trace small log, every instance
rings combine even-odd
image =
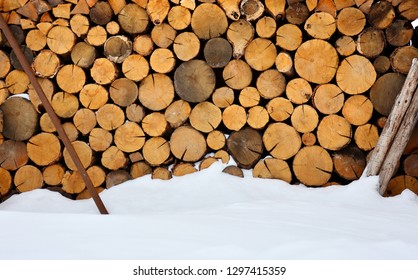
[[[302,133],[312,132],[318,125],[319,119],[318,113],[317,112],[312,106],[304,104],[305,105],[300,105],[295,108],[292,114],[291,119],[292,126],[299,132]]]
[[[59,117],[64,118],[69,118],[73,117],[76,112],[78,111],[79,107],[79,103],[78,99],[75,95],[65,92],[56,92],[52,97],[51,104],[54,110]]]
[[[239,0],[217,0],[216,2],[220,5],[225,12],[227,17],[235,21],[239,19],[241,15],[239,7],[239,5],[241,1]]]
[[[191,22],[191,26],[195,34],[201,39],[205,40],[217,37],[225,33],[228,27],[228,23],[226,15],[222,9],[218,6],[214,4],[208,3],[204,3],[197,6],[192,15]]]
[[[414,58],[418,58],[418,49],[412,46],[403,46],[405,47],[400,47],[393,51],[391,55],[390,56],[390,60],[392,68],[395,72],[398,72],[403,74],[407,74],[412,65],[412,61]]]
[[[105,150],[102,154],[101,161],[102,166],[108,169],[113,170],[123,169],[127,165],[128,161],[128,160],[125,154],[119,149],[115,146],[110,146],[109,148]]]
[[[370,89],[376,80],[376,72],[373,66],[370,61],[366,58],[362,56],[357,55],[353,55],[344,59],[341,63],[337,70],[336,77],[337,85],[345,92],[349,94],[359,94],[364,92]]]
[[[126,5],[126,1],[124,0],[110,0],[108,1],[114,13],[114,14],[118,14]]]
[[[174,145],[173,144],[171,140],[170,143],[165,139],[161,137],[152,137],[146,141],[142,149],[144,158],[148,164],[149,163],[152,166],[157,166],[161,165],[167,161],[169,159],[170,155],[170,147]],[[193,141],[190,138],[189,141]]]
[[[270,68],[274,65],[277,54],[277,51],[275,46],[270,40],[262,38],[256,38],[249,43],[245,50],[245,58],[246,62],[250,65],[250,67],[257,71],[262,71],[266,70]]]
[[[131,54],[132,50],[132,43],[128,37],[122,35],[118,35],[116,36],[112,36],[108,38],[104,44],[104,55],[111,61],[117,63],[121,63]]]
[[[378,78],[370,90],[370,99],[373,104],[374,109],[378,112],[384,116],[388,116],[395,102],[395,100],[402,88],[404,84],[405,80],[405,76],[400,74],[392,73],[387,73]]]
[[[233,49],[233,57],[238,59],[244,55],[244,52],[249,43],[251,42],[254,36],[254,29],[252,25],[247,21],[242,19],[232,23],[228,28],[227,33],[227,37],[228,41],[232,43]]]
[[[299,75],[301,77],[310,82],[315,83],[322,84],[330,82],[334,78],[336,71],[338,67],[338,55],[335,49],[332,45],[325,41],[317,39],[313,39],[305,42],[297,49],[294,62],[296,71]]]
[[[153,113],[146,115],[142,121],[142,127],[145,133],[148,135],[153,137],[162,136],[168,132],[169,130],[169,125],[163,113],[157,112],[153,112]],[[124,137],[122,133],[121,137]]]
[[[159,48],[155,50],[154,50],[150,57],[150,65],[153,70],[158,73],[166,74],[172,71],[175,67],[176,63],[176,59],[172,51],[168,49],[164,48]]]
[[[359,148],[365,151],[369,151],[373,149],[376,145],[379,137],[378,130],[376,126],[372,124],[367,124],[359,126],[358,126],[354,134],[354,139],[356,143]]]
[[[214,155],[214,157],[221,160],[221,162],[225,164],[229,162],[230,160],[230,156],[227,151],[223,150],[221,150],[217,151]]]
[[[189,119],[191,126],[201,132],[208,133],[212,131],[218,127],[222,120],[222,114],[220,109],[211,102],[201,102],[194,107],[191,112]]]
[[[379,1],[374,3],[371,7],[370,11],[367,16],[367,19],[370,24],[374,27],[380,29],[384,29],[388,28],[393,21],[395,17],[395,12],[394,8],[390,2],[386,1]]]
[[[242,0],[240,4],[240,8],[241,14],[246,17],[244,18],[248,21],[253,21],[257,20],[261,17],[264,12],[264,5],[261,1],[257,0]]]
[[[166,168],[162,167],[158,167],[153,170],[151,177],[153,179],[168,180],[172,178],[172,173]]]
[[[121,79],[117,79],[111,83],[109,90],[109,94],[111,99],[112,99],[115,104],[121,107],[126,107],[132,104],[137,100],[138,96],[138,88],[136,84],[132,80],[125,78],[119,78]]]
[[[313,93],[311,85],[304,79],[300,78],[295,78],[288,82],[286,86],[286,95],[287,97],[292,103],[297,104],[302,104],[308,102],[312,96]]]
[[[278,97],[270,100],[267,105],[267,110],[271,118],[276,121],[283,121],[289,118],[293,112],[294,109],[292,104],[289,100],[282,97]]]
[[[249,126],[257,130],[262,129],[268,124],[269,120],[269,114],[267,110],[262,106],[254,106],[248,110],[247,123]]]
[[[226,141],[226,139],[225,134],[218,130],[214,130],[210,132],[209,132],[206,139],[207,146],[211,149],[216,151],[220,150],[225,147]]]
[[[164,114],[165,118],[172,128],[176,128],[184,124],[188,119],[190,115],[191,111],[191,107],[189,103],[183,100],[177,100],[170,104],[166,109]]]
[[[229,87],[233,89],[240,90],[250,85],[252,78],[252,72],[250,67],[247,63],[240,59],[236,59],[230,61],[223,70],[223,78],[225,82]]]
[[[92,163],[93,159],[92,152],[91,148],[85,142],[81,141],[73,141],[72,145],[76,151],[84,167],[85,168],[89,167]],[[66,164],[66,165],[70,170],[77,171],[77,168],[72,159],[67,149],[65,148],[64,147],[63,154],[64,160]]]
[[[6,77],[8,73],[9,73],[11,69],[11,65],[9,56],[6,53],[1,50],[0,51],[0,78],[2,78]]]
[[[76,42],[76,36],[72,31],[70,28],[63,26],[53,26],[49,31],[47,35],[47,44],[50,50],[57,54],[63,55],[69,53],[74,46]]]
[[[352,37],[346,36],[341,36],[343,37],[338,38],[335,43],[335,47],[339,55],[340,54],[342,56],[349,56],[353,54],[356,50],[356,44]]]
[[[141,162],[136,162],[133,164],[132,165],[130,169],[130,174],[133,180],[134,179],[135,179],[152,173],[152,169],[150,165],[143,161],[139,161]]]
[[[250,108],[258,105],[260,101],[260,96],[261,98],[259,91],[254,87],[246,87],[240,91],[239,98],[238,97],[240,105],[244,107],[245,108]]]
[[[170,138],[170,143],[169,147],[173,155],[178,159],[188,162],[195,162],[199,160],[203,157],[207,150],[206,141],[204,137],[200,132],[193,128],[188,126],[181,126],[174,130]]]
[[[217,88],[212,95],[212,100],[215,105],[220,108],[225,108],[233,104],[235,96],[234,97],[234,92],[231,88],[227,87],[220,87],[222,88]]]
[[[89,29],[88,34],[87,32],[86,42],[96,47],[102,47],[106,41],[108,35],[105,28],[101,26],[97,25]]]
[[[398,19],[393,22],[385,31],[386,37],[387,42],[391,45],[397,47],[399,47],[407,45],[411,40],[413,36],[414,30],[412,25],[411,22],[410,22],[406,20],[402,20]]]
[[[63,129],[67,135],[70,141],[71,142],[76,141],[78,138],[79,132],[75,126],[72,122],[67,122],[63,124],[62,123]]]
[[[21,167],[27,164],[29,159],[28,157],[26,144],[24,142],[11,140],[7,140],[0,144],[0,159],[1,165],[0,163],[1,168],[8,170],[16,170]]]
[[[227,129],[234,131],[238,131],[242,129],[246,123],[247,121],[247,114],[245,108],[239,105],[235,104],[232,105],[225,108],[222,114],[222,119],[223,123]]]
[[[24,98],[20,97],[14,97],[8,99],[2,104],[0,105],[0,109],[3,114],[3,130],[2,132],[3,136],[9,139],[19,141],[23,141],[28,139],[33,136],[38,128],[39,120],[39,116],[31,102]]]
[[[190,163],[179,163],[174,166],[172,170],[172,174],[175,176],[183,176],[189,174],[191,174],[197,172],[197,169]]]
[[[86,77],[85,73],[81,67],[72,64],[68,64],[59,69],[56,78],[57,85],[64,91],[68,93],[78,93],[84,86],[86,81]]]
[[[300,2],[299,3],[295,3],[290,5],[286,8],[285,15],[288,22],[292,24],[299,25],[303,24],[308,19],[309,15],[309,11],[306,5]]]
[[[271,38],[275,33],[277,29],[277,25],[275,19],[274,19],[271,17],[265,16],[257,21],[256,26],[256,32],[259,37],[269,39],[267,38]]]
[[[364,28],[366,24],[366,17],[362,11],[356,8],[352,7],[348,7],[343,9],[339,12],[338,17],[336,23],[338,31],[343,34],[347,36],[354,36],[359,34]]]
[[[361,54],[369,58],[373,58],[378,56],[381,54],[385,47],[386,42],[384,34],[382,30],[374,28],[366,28],[358,37],[356,44],[357,51]]]
[[[284,24],[277,29],[276,34],[276,45],[287,51],[294,51],[298,49],[302,43],[302,32],[298,26],[297,25],[289,24]]]
[[[101,167],[94,165],[88,168],[86,172],[91,179],[93,186],[96,188],[102,185],[105,181],[106,175],[105,171]]]
[[[190,10],[182,6],[172,6],[168,14],[167,19],[168,23],[175,29],[179,31],[182,30],[186,29],[191,23],[191,15]]]
[[[89,144],[92,150],[95,151],[100,152],[104,151],[109,148],[113,141],[113,137],[111,133],[108,131],[104,129],[100,128],[95,128],[90,132],[89,137]]]
[[[16,172],[14,176],[14,184],[19,192],[25,192],[40,188],[44,185],[44,183],[41,171],[36,167],[32,165],[26,165],[21,167],[16,171]]]
[[[266,99],[270,99],[281,96],[284,92],[286,87],[286,80],[283,74],[278,71],[279,70],[274,69],[270,69],[261,73],[257,79],[256,86],[262,97]]]
[[[86,135],[90,133],[92,129],[96,126],[97,122],[95,112],[89,109],[83,108],[78,110],[75,114],[73,118],[73,122],[76,128],[80,131],[82,135]]]
[[[318,141],[321,146],[326,149],[336,151],[342,149],[350,143],[352,134],[351,127],[350,123],[344,118],[337,115],[328,115],[323,118],[320,122],[318,126],[317,133]]]
[[[151,54],[154,48],[154,43],[151,38],[151,36],[147,34],[142,34],[144,35],[139,35],[135,37],[133,44],[133,50],[139,54],[143,56],[147,56]]]
[[[106,24],[106,29],[107,33],[109,33],[111,35],[118,35],[116,34],[120,33],[120,26],[118,22],[114,21],[111,21]]]
[[[125,121],[125,116],[123,110],[119,107],[113,104],[106,104],[100,108],[96,113],[96,115],[97,121],[100,127],[109,131],[116,129],[122,125]]]
[[[61,147],[59,139],[55,135],[51,133],[40,133],[30,138],[27,143],[27,152],[28,156],[36,165],[41,166],[46,166],[58,161],[61,155]]]
[[[117,75],[117,70],[116,65],[106,58],[99,58],[94,61],[92,68],[90,70],[90,74],[94,81],[98,84],[102,85],[106,85],[111,83],[116,79]]]
[[[209,66],[213,68],[222,68],[226,66],[231,59],[233,53],[231,44],[223,38],[214,38],[207,41],[204,47],[203,51],[205,59]],[[183,58],[188,58],[192,56],[195,57],[196,50],[199,51],[198,45],[195,43],[191,44],[192,49],[186,45],[186,50],[184,46],[183,48],[184,43],[179,45],[177,49],[180,48],[181,52],[179,54],[176,50],[176,44],[177,38],[174,44],[174,49],[177,56],[180,60],[186,60]]]
[[[155,111],[159,111],[166,108],[170,105],[174,98],[174,90],[173,81],[165,74],[156,73],[149,75],[141,81],[139,88],[139,100],[143,106],[151,110]]]
[[[41,129],[41,131],[51,133],[56,132],[56,129],[52,121],[47,113],[44,113],[40,118],[39,124]]]
[[[259,178],[276,179],[282,180],[288,183],[292,182],[292,174],[289,166],[286,161],[279,159],[271,158],[267,158],[259,161],[254,167],[253,172],[253,177]]]
[[[418,180],[415,178],[411,176],[405,175],[400,175],[402,176],[397,176],[390,180],[388,184],[387,188],[383,194],[385,196],[395,196],[401,194],[404,190],[408,189],[416,194],[418,194]]]
[[[390,68],[391,66],[390,59],[386,56],[379,56],[373,61],[373,65],[377,73],[382,74],[386,73]]]
[[[405,158],[405,159],[403,162],[403,169],[406,175],[412,176],[414,177],[418,177],[418,154],[412,154]]]
[[[273,123],[268,126],[263,135],[263,142],[266,149],[274,158],[285,160],[290,158],[296,154],[299,150],[301,146],[301,139],[299,133],[293,127],[283,123]]]
[[[127,78],[133,81],[137,82],[141,81],[146,77],[148,76],[150,68],[149,63],[142,55],[138,54],[132,54],[125,59],[122,64],[122,72],[125,76]]]
[[[127,181],[132,179],[129,173],[125,170],[113,170],[115,171],[111,171],[106,177],[106,188],[108,189],[112,187],[123,183]]]
[[[80,42],[75,45],[71,51],[71,59],[74,64],[80,67],[85,68],[90,68],[93,64],[96,58],[97,54],[97,53],[96,49],[92,46],[84,42]]]
[[[107,90],[102,85],[94,84],[86,84],[82,89],[79,94],[79,98],[80,102],[84,107],[92,110],[96,110],[100,108],[107,103],[109,94]]]
[[[328,13],[324,12],[318,12],[311,15],[305,22],[304,26],[304,30],[307,31],[310,36],[316,39],[320,39],[327,40],[335,33],[336,29],[336,21],[334,17]]]
[[[336,152],[332,156],[335,172],[341,177],[347,180],[356,180],[360,178],[366,166],[366,158],[364,154],[361,150],[356,147],[348,147]]]
[[[293,163],[293,170],[297,179],[301,181],[304,185],[309,186],[319,186],[323,185],[328,182],[331,176],[333,169],[333,163],[331,157],[327,151],[323,148],[319,146],[309,146],[301,149],[295,156]]]
[[[306,146],[312,146],[316,144],[316,139],[317,141],[315,134],[311,132],[306,132],[308,133],[304,133],[301,138],[302,139],[302,143]]]
[[[353,125],[357,126],[366,124],[371,118],[373,113],[373,105],[371,101],[366,96],[362,95],[356,95],[348,98],[344,104],[342,109],[342,113],[345,119]]]
[[[166,23],[161,24],[153,27],[153,28],[151,32],[151,37],[153,41],[158,47],[163,48],[167,48],[171,46],[177,34],[176,30]]]
[[[231,165],[226,167],[225,167],[222,172],[230,175],[242,178],[244,177],[243,171],[238,167],[236,166]]]
[[[183,32],[175,38],[173,46],[173,50],[177,58],[183,61],[187,61],[191,60],[196,57],[199,53],[200,49],[200,42],[198,38],[194,33],[190,32]],[[207,55],[205,53],[205,58],[208,64],[212,66],[208,61]],[[218,49],[219,53],[223,53],[223,49]],[[206,47],[210,41],[204,46],[206,51]],[[216,40],[215,38],[210,40]]]
[[[214,157],[208,157],[204,159],[200,162],[199,167],[199,171],[201,171],[208,168],[213,164],[219,160]]]
[[[261,136],[257,131],[251,128],[245,128],[238,131],[232,133],[227,140],[227,144],[228,150],[233,158],[237,163],[238,167],[249,169],[253,167],[257,162],[260,158],[263,151],[263,144]]]
[[[180,97],[186,101],[195,103],[204,101],[208,99],[212,93],[215,88],[216,79],[215,74],[211,67],[204,61],[200,60],[192,60],[183,63],[177,68],[174,74],[174,84],[176,92]]]
[[[132,105],[127,106],[125,111],[126,117],[129,121],[140,123],[142,120],[145,116],[145,110],[142,106],[135,103],[131,104]]]
[[[118,21],[122,29],[126,32],[130,34],[138,34],[144,32],[148,26],[149,20],[147,13],[144,8],[134,3],[129,3],[122,9],[118,15]]]
[[[295,73],[293,65],[293,59],[291,55],[287,52],[280,52],[277,56],[275,61],[275,65],[278,71],[282,73],[287,76],[292,77],[294,74]]]
[[[43,78],[50,78],[55,76],[56,75],[61,64],[59,57],[53,52],[49,50],[42,50],[35,58],[32,67],[36,75]]]
[[[29,84],[30,83],[29,78],[25,72],[21,70],[12,70],[12,71],[8,73],[5,80],[8,91],[12,94],[19,94],[24,93],[27,91]]]
[[[43,177],[45,184],[46,184],[50,186],[56,186],[60,185],[64,177],[65,171],[64,167],[62,165],[58,164],[54,164],[47,166],[42,172]]]

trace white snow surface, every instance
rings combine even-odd
[[[168,181],[152,180],[148,175],[105,190],[100,195],[111,215],[99,215],[92,200],[72,201],[57,193],[41,189],[13,196],[0,205],[0,259],[61,259],[65,260],[82,259],[165,259],[284,259],[288,260],[297,259],[418,259],[418,197],[407,190],[397,197],[384,198],[379,195],[377,189],[377,177],[363,178],[346,186],[333,186],[325,188],[309,188],[291,185],[278,180],[252,178],[251,171],[244,171],[245,178],[235,177],[221,172],[226,165],[217,162],[208,169],[192,174],[174,178]]]

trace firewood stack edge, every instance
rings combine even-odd
[[[400,91],[413,58],[418,57],[418,51],[411,22],[418,18],[418,0],[374,1],[370,0],[133,0],[0,0],[0,12],[11,28],[88,173],[98,191],[122,182],[149,174],[155,179],[168,179],[205,169],[218,160],[226,162],[232,157],[237,164],[229,166],[223,172],[242,177],[242,169],[251,169],[254,177],[280,179],[290,183],[316,187],[347,183],[361,176],[397,95]],[[17,193],[43,188],[59,192],[67,197],[81,199],[89,196],[81,177],[9,44],[3,34],[0,38],[0,202]],[[418,194],[418,131],[417,127],[399,164],[398,171],[389,185],[386,195],[396,195],[407,187]]]

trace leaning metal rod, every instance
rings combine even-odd
[[[5,36],[10,44],[25,72],[28,76],[45,109],[53,123],[61,140],[68,151],[82,178],[98,209],[101,214],[108,214],[107,210],[95,189],[92,182],[85,169],[77,153],[63,128],[59,119],[38,82],[33,71],[16,40],[13,34],[1,15],[0,16],[0,29],[2,29]]]

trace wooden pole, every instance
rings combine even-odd
[[[80,174],[98,209],[101,214],[108,214],[107,210],[95,189],[80,159],[71,143],[60,122],[60,120],[49,102],[29,64],[9,27],[4,20],[2,16],[0,16],[0,28],[3,30],[4,34],[9,42],[19,61],[30,80],[33,87],[37,93],[45,109],[49,115],[64,145],[67,149]]]
[[[368,176],[374,176],[379,174],[386,157],[390,148],[400,149],[392,144],[400,126],[404,119],[405,113],[410,105],[416,88],[418,83],[418,59],[414,59],[411,65],[411,67],[406,79],[403,87],[400,93],[397,97],[380,137],[367,166],[364,173]]]

